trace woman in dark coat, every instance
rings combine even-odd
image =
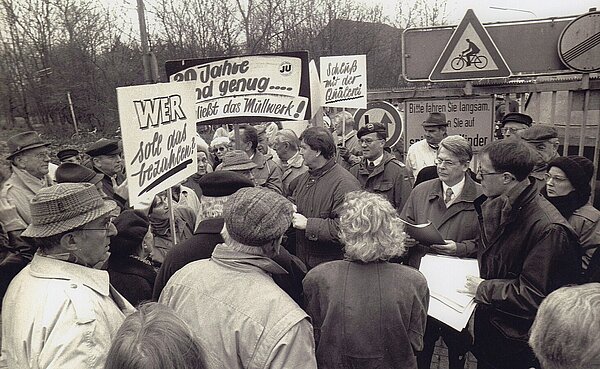
[[[124,210],[113,222],[119,233],[111,238],[110,249],[111,254],[108,260],[107,268],[112,286],[132,304],[136,307],[140,302],[151,300],[154,283],[156,276],[156,272],[147,258],[151,249],[152,235],[148,230],[149,226],[148,218],[140,212],[132,210]]]
[[[600,211],[594,208],[589,202],[591,191],[590,183],[593,176],[594,166],[592,161],[582,156],[568,156],[566,157],[558,157],[549,162],[546,177],[546,186],[542,192],[546,197],[568,221],[575,231],[582,249],[582,269],[586,271],[594,253],[600,245]]]
[[[429,294],[426,280],[418,270],[404,265],[389,263],[388,259],[402,254],[405,250],[403,243],[403,227],[398,215],[390,203],[380,195],[359,191],[348,193],[342,208],[340,223],[340,237],[345,245],[345,260],[328,262],[318,265],[307,274],[303,282],[307,312],[312,318],[315,337],[317,362],[320,369],[357,368],[396,368],[417,369],[416,353],[423,348],[423,337],[426,323]]]

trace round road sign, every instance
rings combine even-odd
[[[358,109],[354,115],[354,120],[358,129],[368,123],[374,123],[376,122],[384,124],[387,128],[388,138],[386,142],[386,146],[391,147],[397,144],[403,132],[404,127],[400,113],[392,104],[383,101],[367,102],[367,109]]]
[[[600,71],[600,11],[595,11],[583,15],[575,19],[565,27],[561,34],[558,44],[558,52],[563,63],[570,68],[578,72],[588,73]]]

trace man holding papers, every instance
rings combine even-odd
[[[427,253],[437,253],[456,256],[476,256],[476,242],[480,233],[473,201],[482,193],[481,188],[467,173],[473,154],[470,143],[462,136],[454,135],[445,138],[440,142],[435,161],[439,178],[426,181],[416,186],[411,193],[403,209],[401,217],[415,225],[430,222],[436,227],[447,243],[427,246],[418,243],[414,240],[406,258],[407,264],[418,268],[422,257]],[[448,347],[449,369],[463,369],[469,342],[467,331],[460,333],[434,318],[428,317],[423,350],[417,357],[419,369],[429,369],[436,341],[442,335]]]
[[[478,360],[478,368],[523,369],[540,366],[527,342],[529,331],[541,302],[550,293],[560,287],[577,281],[581,265],[580,252],[576,237],[568,223],[552,205],[540,195],[534,180],[528,177],[534,166],[533,154],[520,140],[506,139],[493,142],[480,151],[480,165],[477,171],[485,195],[476,199],[475,204],[481,229],[481,241],[478,247],[479,270],[482,278],[466,277],[465,290],[475,296],[477,304],[474,317],[474,353]]]

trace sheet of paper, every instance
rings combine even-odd
[[[463,312],[459,312],[436,299],[432,297],[429,303],[428,315],[446,324],[456,330],[460,331],[465,328],[476,306],[474,299],[469,303]]]
[[[435,297],[442,302],[463,308],[467,306],[472,299],[472,296],[456,291],[459,289],[463,289],[467,275],[479,276],[479,271],[478,264],[476,259],[463,259],[455,257],[427,254],[422,258],[419,270],[421,271],[427,280],[431,296]]]

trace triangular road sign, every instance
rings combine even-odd
[[[430,81],[440,81],[463,80],[487,78],[507,77],[511,75],[511,71],[488,33],[475,15],[472,9],[468,9],[463,19],[452,35],[429,77]]]

